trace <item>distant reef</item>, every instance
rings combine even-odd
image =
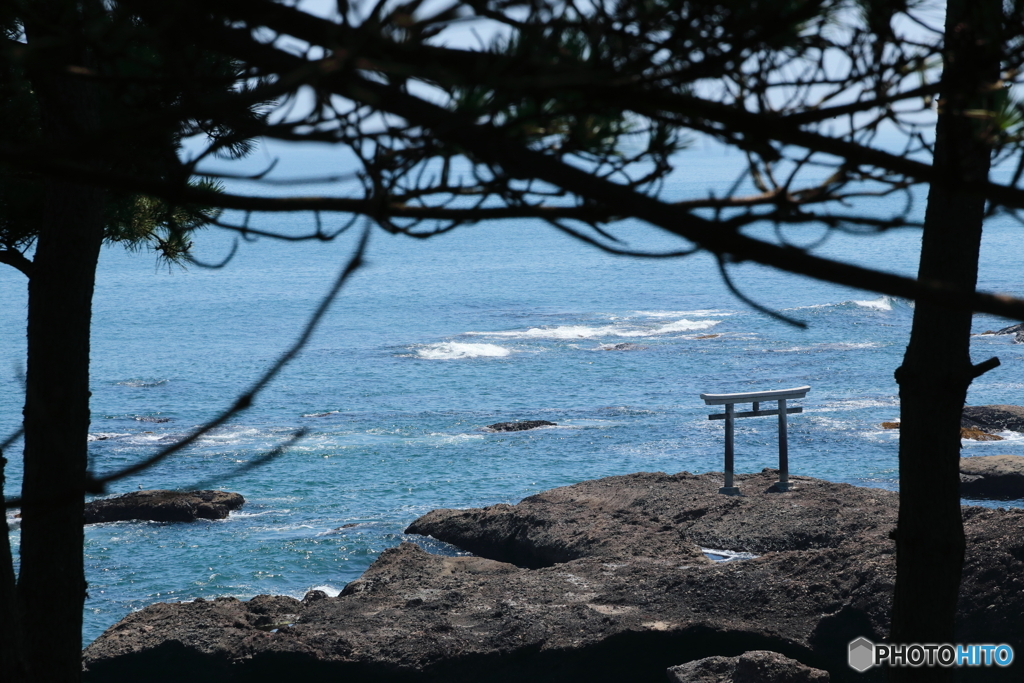
[[[433,536],[475,553],[471,556],[433,556],[409,541],[386,551],[336,598],[313,591],[304,600],[275,596],[152,605],[125,617],[84,650],[85,681],[100,682],[342,680],[415,683],[529,683],[665,681],[668,668],[711,658],[691,671],[675,669],[677,680],[690,680],[719,668],[735,670],[726,680],[748,680],[741,671],[793,669],[804,680],[824,680],[815,670],[829,672],[831,681],[882,681],[882,669],[857,674],[847,664],[847,644],[860,636],[879,643],[886,637],[895,573],[895,545],[890,536],[897,522],[897,493],[793,476],[794,491],[772,492],[777,470],[735,477],[742,496],[721,496],[722,474],[641,473],[589,481],[532,495],[518,504],[459,510],[436,510],[415,521],[406,532]],[[1005,643],[1024,653],[1024,510],[963,507],[967,543],[955,638],[960,643]],[[977,667],[960,670],[961,681],[1019,681],[1019,670]],[[709,549],[746,552],[751,559],[714,563],[704,554]]]
[[[140,520],[167,522],[190,522],[199,519],[225,519],[230,511],[240,508],[245,502],[241,494],[215,490],[201,490],[184,492],[165,490],[142,490],[104,499],[94,500],[85,505],[85,524],[117,521]]]
[[[501,422],[489,425],[486,428],[492,431],[501,432],[511,432],[528,430],[546,426],[557,426],[557,423],[544,420],[527,420],[523,421]]]

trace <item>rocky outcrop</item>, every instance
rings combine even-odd
[[[768,650],[830,673],[833,681],[881,681],[884,671],[855,672],[846,665],[847,643],[861,635],[877,643],[885,638],[894,576],[894,544],[888,537],[896,522],[897,494],[794,476],[793,492],[768,492],[779,473],[771,470],[735,478],[743,496],[720,496],[721,475],[643,473],[588,482],[531,496],[515,506],[433,512],[416,521],[409,531],[431,534],[488,556],[432,556],[410,542],[386,551],[336,598],[269,598],[153,605],[124,618],[85,650],[86,681],[277,681],[283,678],[454,683],[663,681],[668,667],[709,657],[733,657],[752,650]],[[959,609],[958,642],[1005,642],[1024,652],[1024,515],[1020,511],[964,508],[968,550]],[[749,560],[715,564],[699,553],[699,546],[758,554]],[[1016,672],[985,670],[965,672],[961,680],[1015,680]]]
[[[667,672],[669,683],[829,683],[829,674],[825,671],[808,667],[797,661],[774,652],[764,651],[751,651],[737,657],[709,657],[670,668]]]
[[[1024,456],[1006,455],[995,455],[993,456],[979,456],[968,458],[961,458],[960,465],[961,495],[968,498],[991,499],[1024,499]]]
[[[970,427],[979,428],[985,431],[1011,431],[1024,432],[1024,407],[1013,405],[986,405],[982,406],[964,406],[961,423],[962,427]]]
[[[116,521],[141,520],[168,522],[190,522],[199,519],[225,519],[230,511],[242,507],[245,499],[238,493],[210,490],[184,492],[164,490],[143,490],[105,499],[91,501],[85,505],[85,524]]]
[[[1024,323],[1020,323],[1006,327],[991,333],[997,335],[1019,334],[1024,333]]]
[[[503,422],[487,425],[488,430],[500,432],[507,432],[522,431],[547,426],[557,426],[557,423],[543,420],[533,420],[529,421]]]
[[[736,478],[743,495],[734,499],[718,493],[723,475],[642,473],[594,480],[547,491],[527,498],[514,506],[500,504],[481,509],[431,511],[411,524],[406,533],[432,536],[482,556],[534,568],[582,557],[612,557],[655,556],[690,552],[689,545],[758,553],[833,548],[863,534],[886,535],[896,523],[897,495],[891,492],[839,484],[803,477],[790,477],[798,491],[782,496],[766,491],[778,478],[776,470],[768,469],[761,473]]]
[[[598,347],[601,350],[620,351],[643,350],[647,348],[647,347],[631,343],[624,343],[605,344]]]

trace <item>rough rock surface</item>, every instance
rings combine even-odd
[[[189,522],[198,519],[222,519],[228,516],[228,512],[244,505],[244,498],[238,493],[210,490],[181,492],[165,490],[145,490],[124,494],[116,497],[91,501],[85,505],[85,523],[93,523],[132,520],[144,520],[168,522],[175,521]]]
[[[667,667],[712,656],[734,657],[752,650],[769,650],[831,673],[831,681],[881,681],[884,671],[857,674],[846,665],[847,642],[861,636],[879,642],[886,632],[894,574],[894,544],[888,537],[896,521],[896,493],[796,477],[793,492],[768,493],[777,471],[736,477],[743,496],[718,495],[722,475],[642,473],[587,482],[529,497],[516,506],[432,512],[410,528],[461,545],[491,558],[432,556],[410,542],[388,550],[336,598],[269,598],[152,605],[125,618],[85,649],[86,681],[278,681],[282,679],[468,683],[664,681]],[[968,550],[959,609],[958,642],[1005,642],[1024,652],[1024,512],[965,507]],[[699,546],[761,554],[749,560],[713,564],[696,551]],[[1019,680],[1017,671],[964,671],[963,681]]]
[[[830,677],[826,671],[805,666],[797,661],[774,652],[761,650],[748,652],[736,657],[709,657],[670,668],[667,672],[669,683],[829,683]]]
[[[962,415],[962,426],[973,426],[988,431],[999,431],[1006,430],[1011,431],[1024,432],[1024,407],[1012,405],[985,405],[981,406],[965,406]],[[965,421],[971,423],[965,425]]]
[[[1024,323],[1017,324],[1002,328],[992,333],[993,334],[997,335],[1016,334],[1024,332]]]
[[[1008,455],[994,455],[961,458],[960,463],[961,495],[970,498],[986,498],[1007,500],[1024,498],[1024,456]]]
[[[557,423],[543,420],[533,420],[529,421],[501,422],[486,426],[492,431],[507,432],[522,431],[545,426],[557,426]]]

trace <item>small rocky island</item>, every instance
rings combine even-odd
[[[794,476],[792,492],[768,492],[779,473],[767,471],[736,477],[742,496],[720,496],[721,474],[644,473],[600,479],[543,492],[517,504],[465,510],[436,510],[415,521],[407,532],[435,536],[475,554],[455,557],[429,554],[412,542],[384,551],[362,576],[333,598],[314,590],[302,600],[276,596],[151,605],[111,627],[84,651],[85,680],[91,682],[343,680],[402,682],[664,682],[669,668],[707,658],[705,663],[674,671],[672,680],[705,680],[701,676],[753,668],[797,667],[812,680],[825,680],[813,670],[827,671],[832,681],[881,681],[884,671],[857,674],[845,663],[848,642],[862,636],[879,643],[886,633],[895,571],[893,531],[897,517],[896,493]],[[958,643],[1007,643],[1024,653],[1024,510],[964,507],[968,548],[958,609]],[[1019,671],[963,669],[962,681],[1019,681]],[[715,563],[703,552],[710,549],[752,553],[752,559]]]
[[[230,511],[240,508],[245,502],[241,494],[214,490],[181,491],[159,490],[142,490],[110,498],[94,500],[85,505],[85,524],[120,521],[141,520],[168,522],[191,522],[197,519],[225,519]]]
[[[522,421],[505,422],[501,422],[489,425],[485,429],[489,431],[500,432],[508,432],[523,431],[548,426],[557,426],[557,423],[544,420],[520,420]]]

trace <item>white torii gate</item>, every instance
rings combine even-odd
[[[802,413],[802,407],[787,407],[787,400],[804,398],[810,387],[802,386],[796,388],[758,392],[723,394],[700,394],[706,405],[725,405],[725,412],[708,415],[709,420],[725,419],[725,461],[724,466],[725,486],[719,489],[719,493],[730,495],[739,495],[739,488],[733,486],[734,466],[734,418],[778,415],[779,463],[779,480],[774,486],[777,490],[788,491],[791,487],[789,480],[788,461],[787,414]],[[747,412],[735,412],[734,404],[751,402],[753,409]],[[772,410],[761,410],[759,404],[765,401],[777,401],[778,407]]]

